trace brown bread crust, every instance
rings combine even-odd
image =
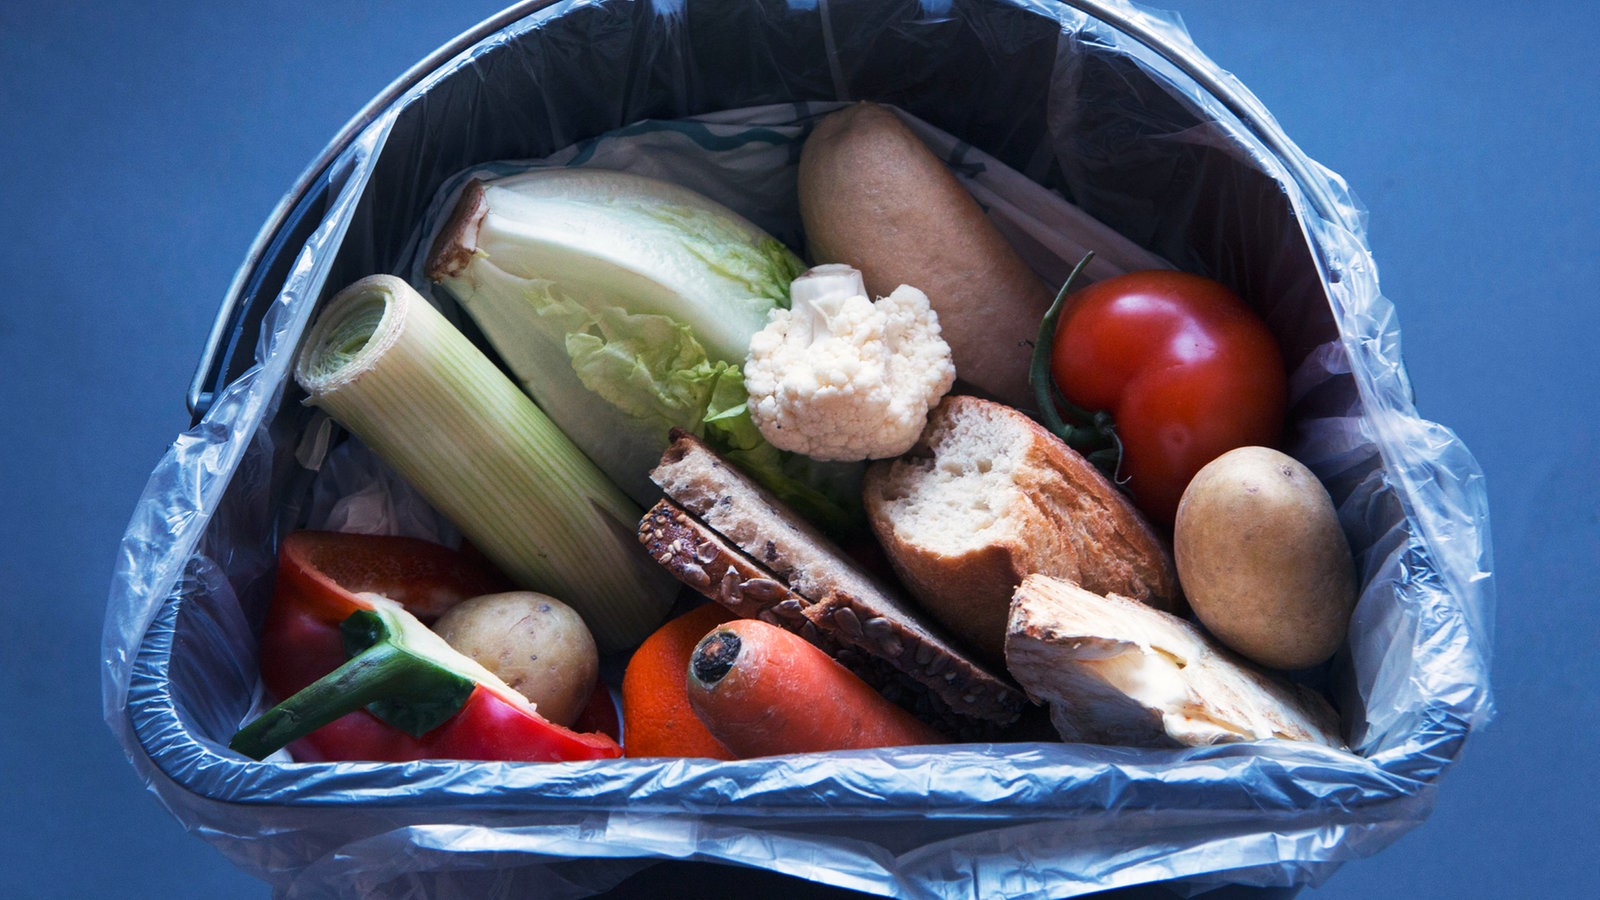
[[[934,411],[918,445],[901,458],[873,463],[865,478],[865,503],[871,525],[901,580],[926,609],[990,661],[1002,658],[1007,615],[1013,591],[1032,572],[1068,580],[1098,594],[1121,594],[1167,612],[1181,612],[1184,606],[1168,542],[1092,464],[1021,412],[998,403],[970,396],[951,396]],[[969,495],[983,497],[981,504],[965,502]],[[955,478],[972,480],[970,485],[953,484]],[[976,463],[989,458],[988,470]]]
[[[1027,701],[1009,680],[966,656],[897,586],[869,574],[836,545],[691,434],[678,430],[651,476],[671,500],[647,514],[639,532],[650,554],[686,583],[742,616],[766,618],[747,598],[751,592],[725,590],[728,579],[757,579],[758,594],[777,596],[768,583],[781,589],[784,615],[774,623],[797,631],[838,658],[841,650],[874,659],[898,673],[898,679],[879,678],[875,685],[894,701],[955,736],[976,740],[1016,721]]]

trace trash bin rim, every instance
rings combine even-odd
[[[198,422],[213,401],[212,383],[219,375],[220,357],[248,285],[267,258],[269,248],[300,205],[362,131],[407,92],[463,52],[508,25],[554,4],[560,0],[520,0],[447,42],[399,76],[348,121],[282,197],[253,241],[225,294],[187,390],[186,402],[193,421]],[[1114,0],[1036,0],[1042,4],[1070,7],[1113,27],[1163,58],[1215,99],[1283,163],[1318,215],[1336,221],[1340,205],[1321,180],[1312,176],[1313,164],[1290,140],[1261,103],[1237,81],[1230,81],[1200,53],[1166,40],[1134,6]]]
[[[178,590],[139,612],[144,624],[124,679],[121,718],[113,724],[148,784],[175,813],[186,806],[206,824],[231,816],[322,823],[332,816],[389,821],[402,814],[452,818],[491,813],[538,816],[556,810],[528,788],[532,769],[510,782],[505,796],[483,791],[449,768],[463,764],[429,761],[410,768],[434,784],[424,797],[399,798],[362,785],[375,763],[274,766],[243,763],[214,743],[216,709],[184,708],[189,682],[173,682],[174,649],[189,635],[184,609],[211,616],[213,596]],[[1169,91],[1186,93],[1186,109],[1210,120],[1248,144],[1256,167],[1278,184],[1299,223],[1338,315],[1342,299],[1376,285],[1376,275],[1363,266],[1341,270],[1338,250],[1363,244],[1361,223],[1339,181],[1300,153],[1248,91],[1191,45],[1175,18],[1147,11],[1124,0],[1008,0],[1048,28],[1062,18],[1055,38],[1066,51],[1105,37],[1115,41]],[[482,48],[498,49],[498,30],[517,36],[545,20],[539,12],[566,8],[553,0],[522,0],[430,55],[364,108],[306,171],[263,228],[221,311],[188,398],[198,420],[213,403],[206,390],[217,390],[215,415],[240,388],[254,398],[266,393],[247,376],[222,388],[233,366],[219,351],[243,348],[253,318],[282,286],[270,283],[307,222],[314,224],[346,161],[440,73],[452,74],[463,59],[472,64]],[[1300,829],[1343,855],[1421,823],[1432,807],[1440,773],[1455,759],[1473,724],[1460,710],[1474,701],[1458,694],[1426,696],[1416,714],[1425,722],[1403,748],[1362,758],[1336,781],[1311,777],[1312,790],[1294,790],[1264,799],[1254,790],[1228,792],[1220,810],[1208,802],[1177,807],[1184,814],[1242,816],[1241,803],[1269,817],[1260,830],[1269,836]],[[1102,818],[1104,803],[1075,790],[1080,777],[1067,770],[1058,785],[1073,792],[1068,798],[1030,807],[1022,794],[1001,792],[994,807],[940,805],[939,794],[895,810],[895,817],[951,820],[1025,816]],[[706,806],[704,789],[689,793],[689,805],[641,810],[663,818],[722,820],[777,812],[814,826],[873,816],[874,811],[850,803],[837,810],[800,803]],[[634,772],[599,778],[598,790],[563,802],[566,811],[613,812],[626,782],[643,770],[660,771],[675,764],[635,760]],[[1377,415],[1411,420],[1402,368],[1399,378],[1380,378]],[[1417,517],[1400,490],[1408,532],[1419,536]],[[1275,767],[1285,760],[1268,749],[1249,764]],[[1096,16],[1086,24],[1052,13],[1052,9]],[[704,781],[667,776],[672,785],[701,789]],[[297,294],[292,309],[299,315],[313,298]],[[1304,866],[1338,864],[1339,856],[1296,863]],[[849,775],[840,783],[847,796],[860,780]],[[1389,467],[1388,444],[1377,441]],[[1196,787],[1217,788],[1215,778]]]
[[[334,163],[372,122],[408,91],[469,48],[500,29],[560,0],[520,0],[464,31],[406,70],[352,116],[311,162],[275,206],[248,249],[223,298],[187,392],[186,404],[193,421],[198,422],[215,399],[211,387],[224,345],[246,289],[257,270],[268,261],[268,250],[290,219],[294,210],[307,198]]]
[[[1033,817],[1116,815],[1169,808],[1170,797],[1145,810],[1121,801],[1108,807],[1041,804],[1038,796],[1002,794],[980,804],[943,804],[932,794],[921,807],[887,809],[874,797],[846,792],[807,804],[775,807],[759,796],[734,803],[718,802],[713,811],[684,801],[674,790],[674,803],[647,810],[631,790],[677,770],[705,768],[709,776],[738,778],[727,767],[766,768],[786,760],[805,767],[808,756],[727,761],[629,757],[587,762],[509,762],[427,759],[405,763],[413,779],[432,783],[430,810],[513,809],[533,815],[543,809],[610,811],[621,807],[654,814],[748,816],[782,815],[818,821],[845,821],[863,817],[1004,820]],[[373,768],[397,765],[383,762],[261,763],[224,753],[220,746],[199,738],[179,708],[169,678],[183,604],[194,598],[179,590],[165,599],[138,646],[131,673],[127,709],[138,711],[129,726],[148,764],[171,786],[192,797],[227,806],[309,810],[331,808],[376,811],[391,805],[382,795],[369,794],[355,800],[340,786],[346,778],[359,783]],[[1267,814],[1279,825],[1297,821],[1353,823],[1379,819],[1428,800],[1438,782],[1415,779],[1372,758],[1299,742],[1265,742],[1329,757],[1348,777],[1335,792],[1312,797],[1246,790],[1229,780],[1237,804],[1220,806],[1210,788],[1200,783],[1206,802],[1194,807],[1219,816]],[[1259,741],[1157,751],[1113,746],[1087,748],[1104,756],[1099,767],[1134,763],[1134,757],[1168,753],[1200,767],[1221,757],[1250,753],[1268,765],[1277,764]],[[649,778],[625,779],[586,798],[542,798],[545,780],[534,776],[557,767],[569,770],[599,769],[616,773],[619,767],[649,772]],[[456,770],[487,765],[531,774],[526,784],[518,778],[496,783],[503,793],[492,796],[455,786]],[[958,746],[925,750],[931,766],[977,750]],[[199,783],[217,766],[235,774],[208,787]],[[416,807],[416,796],[393,797],[393,806]],[[1030,744],[1005,744],[1004,755],[1029,751]],[[299,783],[304,772],[317,772],[309,790]],[[877,751],[857,751],[864,765],[870,765]],[[1167,763],[1146,759],[1146,763],[1166,768]],[[1055,744],[1040,742],[1037,747],[1046,751]],[[896,755],[917,748],[895,748]]]

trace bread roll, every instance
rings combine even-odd
[[[1027,574],[1040,573],[1064,579],[1099,594],[1117,593],[1172,613],[1184,608],[1168,543],[1094,466],[1019,410],[971,396],[951,396],[936,408],[917,446],[901,457],[872,464],[864,481],[864,499],[870,522],[898,575],[916,598],[948,629],[992,661],[1002,657],[1007,614],[1013,592]]]
[[[804,144],[798,171],[799,206],[813,263],[846,263],[861,271],[870,295],[882,298],[904,283],[924,291],[938,315],[943,336],[950,347],[959,380],[1011,405],[1031,405],[1027,371],[1032,344],[1054,293],[1020,258],[953,174],[890,109],[871,103],[856,103],[823,118]]]

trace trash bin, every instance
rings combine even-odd
[[[1441,776],[1492,710],[1487,677],[1493,600],[1485,487],[1470,452],[1445,428],[1418,417],[1399,355],[1393,306],[1381,294],[1365,240],[1364,213],[1338,176],[1305,158],[1246,89],[1204,57],[1175,20],[1116,0],[597,0],[518,3],[416,66],[339,134],[266,224],[226,299],[188,399],[196,419],[156,467],[131,517],[110,591],[102,665],[105,716],[140,776],[185,826],[286,896],[558,897],[597,894],[663,859],[753,867],[861,891],[912,896],[1067,896],[1113,889],[1192,894],[1223,885],[1281,897],[1391,843],[1429,814]],[[1283,741],[1164,751],[1049,743],[979,744],[729,762],[629,759],[596,763],[253,763],[225,747],[258,698],[254,630],[267,603],[278,536],[306,519],[312,475],[297,462],[310,420],[287,371],[316,303],[364,274],[406,271],[429,208],[448,178],[487,161],[581,153],[654,121],[774,128],[779,146],[825,110],[854,98],[886,102],[953,138],[957,165],[978,157],[1018,172],[1176,265],[1228,282],[1266,317],[1291,363],[1292,451],[1327,483],[1362,570],[1362,589],[1346,648],[1316,677],[1339,706],[1353,754]]]

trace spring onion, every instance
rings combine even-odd
[[[633,535],[642,513],[494,363],[401,278],[379,274],[357,281],[332,299],[315,324],[297,361],[295,376],[308,399],[359,438],[412,485],[510,577],[524,587],[557,596],[581,613],[604,651],[637,645],[665,616],[673,588],[643,554]]]

